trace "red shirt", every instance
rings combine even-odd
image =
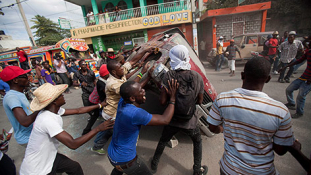
[[[21,50],[17,52],[17,53],[19,60],[20,64],[21,63],[26,61],[26,56],[24,55],[26,55],[24,51]]]
[[[269,45],[274,46],[278,46],[278,40],[273,38],[272,37],[269,41]],[[275,55],[277,50],[277,48],[269,48],[268,56],[269,55]]]

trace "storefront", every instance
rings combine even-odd
[[[136,18],[108,23],[85,27],[84,28],[72,29],[71,32],[73,38],[82,38],[86,40],[86,41],[90,41],[90,37],[92,43],[87,43],[92,45],[94,50],[97,54],[101,51],[105,51],[109,48],[113,48],[115,51],[119,50],[122,45],[125,45],[125,49],[132,48],[136,43],[138,44],[148,41],[148,38],[151,38],[153,34],[166,30],[170,28],[177,27],[184,33],[189,43],[192,44],[192,16],[190,10],[183,10],[183,11],[161,14]]]

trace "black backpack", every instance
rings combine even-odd
[[[172,79],[177,79],[178,83],[179,83],[179,87],[176,93],[175,110],[174,115],[174,119],[182,121],[186,121],[190,120],[195,112],[196,108],[197,95],[195,91],[195,87],[194,76],[193,74],[190,70],[189,73],[182,73],[182,71],[170,71],[169,74],[169,78]]]

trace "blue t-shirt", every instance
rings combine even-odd
[[[0,90],[5,90],[7,93],[10,89],[10,86],[5,82],[2,80],[0,80]]]
[[[14,129],[14,136],[18,144],[24,144],[28,143],[29,137],[31,133],[33,127],[32,124],[30,126],[26,127],[22,126],[14,116],[14,115],[12,110],[17,107],[22,107],[26,114],[29,115],[33,113],[30,109],[30,104],[26,97],[23,93],[13,90],[9,90],[4,97],[3,101],[3,105],[6,115],[7,115],[10,122]]]
[[[135,158],[136,154],[136,146],[137,140],[141,126],[142,125],[147,125],[150,121],[153,115],[146,111],[131,104],[126,104],[122,98],[121,98],[118,104],[117,114],[113,130],[112,140],[108,148],[108,154],[112,162],[116,164],[122,162],[127,162]]]

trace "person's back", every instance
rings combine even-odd
[[[253,91],[241,88],[237,88],[237,89],[219,94],[215,103],[210,112],[212,117],[219,116],[219,111],[221,114],[223,122],[225,145],[225,150],[224,155],[221,160],[221,165],[224,171],[230,174],[234,174],[238,173],[245,174],[269,174],[275,172],[274,163],[273,165],[274,156],[272,140],[273,138],[274,143],[281,143],[293,139],[292,133],[287,131],[290,127],[290,113],[284,104],[273,99],[263,92]],[[213,118],[211,119],[218,120]]]
[[[224,154],[220,161],[220,166],[221,174],[278,174],[274,166],[274,152],[280,155],[285,154],[289,146],[293,146],[294,138],[291,126],[291,117],[289,111],[285,105],[271,98],[262,91],[265,83],[269,82],[271,78],[270,74],[271,66],[270,62],[262,58],[253,58],[247,62],[241,75],[243,82],[242,88],[238,88],[231,91],[220,93],[214,102],[207,118],[209,124],[209,128],[212,132],[217,133],[223,132],[225,142],[224,147],[225,149]]]

